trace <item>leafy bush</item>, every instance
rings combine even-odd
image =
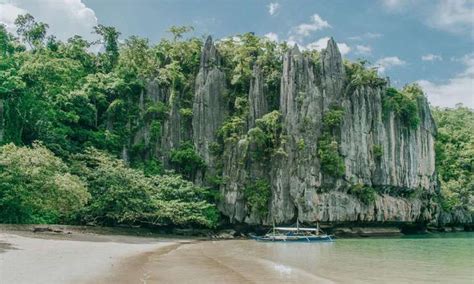
[[[350,193],[355,195],[364,203],[368,205],[373,203],[375,200],[376,196],[376,192],[374,188],[360,184],[356,184],[351,187],[350,192]]]
[[[380,159],[383,155],[383,147],[380,145],[377,144],[373,145],[373,154],[376,159]]]
[[[261,217],[265,216],[268,212],[268,208],[271,195],[271,188],[268,182],[264,180],[260,179],[247,186],[244,190],[244,195],[248,205],[252,211],[257,213]]]
[[[344,114],[344,110],[338,107],[334,107],[324,114],[323,118],[323,122],[324,126],[328,129],[331,129],[338,126],[342,121]]]
[[[80,216],[82,221],[108,225],[127,224],[160,226],[171,225],[187,226],[192,225],[211,227],[216,225],[219,215],[212,198],[213,196],[208,190],[198,187],[176,175],[147,176],[141,171],[127,167],[122,160],[115,159],[104,153],[91,148],[87,150],[85,154],[76,155],[75,159],[74,170],[86,180],[92,197],[87,205],[82,210]]]
[[[281,118],[281,113],[277,111],[273,111],[256,120],[256,126],[248,131],[249,136],[251,141],[257,145],[259,158],[275,153],[276,150],[279,143],[281,130],[282,128],[280,120]]]
[[[420,94],[419,92],[415,90],[413,86],[409,86],[403,91],[399,91],[394,88],[387,88],[386,94],[383,98],[383,108],[386,115],[389,111],[393,111],[397,117],[399,117],[404,125],[412,129],[416,129],[420,122],[419,111],[418,107],[417,98]]]
[[[243,131],[246,123],[245,119],[240,116],[233,116],[224,122],[218,131],[218,135],[224,139],[231,138],[237,139]]]
[[[319,140],[318,143],[318,156],[320,160],[321,165],[321,169],[326,173],[335,177],[339,177],[344,175],[345,171],[344,159],[340,155],[338,149],[338,145],[337,141],[328,134],[324,134]]]
[[[8,144],[0,147],[0,222],[11,223],[54,223],[65,221],[79,210],[90,198],[85,185],[78,176],[70,174],[69,169],[63,162],[50,151],[40,144],[35,143],[30,147],[18,147],[12,144]]]
[[[368,86],[376,87],[385,85],[386,81],[378,76],[376,68],[368,68],[364,65],[366,65],[367,61],[362,61],[354,62],[344,61],[345,68],[347,76],[349,79],[349,84],[354,87],[367,85]]]
[[[171,151],[170,160],[171,163],[177,171],[187,177],[188,179],[193,180],[197,171],[205,168],[205,163],[204,161],[195,150],[193,145],[189,142],[182,144],[179,148]]]

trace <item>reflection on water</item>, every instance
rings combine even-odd
[[[474,233],[456,233],[454,234],[445,234],[395,238],[361,239],[340,239],[333,243],[270,243],[250,241],[235,241],[204,243],[200,249],[205,250],[205,254],[215,255],[221,259],[239,259],[243,262],[255,263],[255,267],[260,264],[260,273],[277,273],[280,279],[302,279],[301,274],[313,275],[336,282],[353,283],[383,283],[441,282],[446,283],[474,283],[474,277]],[[241,274],[249,272],[242,269]]]

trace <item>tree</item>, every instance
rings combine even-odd
[[[211,204],[212,198],[208,190],[196,186],[178,176],[145,176],[142,171],[127,167],[123,161],[116,159],[105,153],[89,147],[85,154],[75,156],[75,171],[86,179],[92,197],[90,203],[84,208],[82,216],[83,221],[112,225],[121,224],[156,225],[178,225],[182,226],[193,225],[209,227],[214,227],[218,220],[219,215],[215,205]]]
[[[104,67],[106,71],[111,71],[118,61],[119,56],[119,52],[118,37],[120,36],[120,32],[117,31],[115,27],[105,26],[100,24],[94,27],[95,33],[101,36],[103,40],[97,41],[105,46],[105,54],[106,56],[104,61]]]
[[[90,196],[85,185],[77,176],[70,174],[68,166],[42,145],[35,142],[31,147],[20,147],[10,144],[0,147],[0,222],[13,223],[55,223],[67,220],[67,218],[74,214],[86,203]]]
[[[37,22],[31,14],[27,13],[27,14],[18,16],[14,23],[17,27],[17,34],[32,48],[37,48],[42,45],[46,35],[49,25],[41,22]]]
[[[436,143],[436,167],[441,185],[442,203],[444,209],[448,211],[457,208],[463,208],[472,211],[474,210],[474,112],[469,108],[458,105],[455,109],[450,109],[434,108],[432,112],[438,127],[438,131]]]
[[[195,29],[191,26],[171,26],[168,31],[170,33],[173,35],[173,41],[175,41],[175,42],[183,37],[183,34],[193,31]]]

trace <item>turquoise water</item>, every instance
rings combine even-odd
[[[295,267],[336,282],[355,283],[369,282],[374,283],[474,283],[474,233],[446,233],[440,234],[409,236],[397,238],[340,239],[333,243],[307,244],[251,244],[256,247],[252,250],[260,257],[268,258],[274,262],[290,267]]]
[[[332,243],[272,243],[243,240],[212,242],[204,242],[183,247],[163,257],[160,263],[154,266],[158,274],[163,275],[175,268],[183,265],[197,272],[210,271],[203,274],[204,279],[209,279],[210,275],[228,276],[232,273],[255,283],[474,283],[474,233],[446,233],[440,234],[409,236],[394,238],[375,238],[339,239]],[[240,279],[228,279],[230,283],[239,283]],[[220,274],[212,273],[219,266]]]

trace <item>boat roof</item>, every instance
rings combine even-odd
[[[318,229],[316,228],[303,228],[287,227],[275,227],[275,230],[286,231],[318,231]]]

